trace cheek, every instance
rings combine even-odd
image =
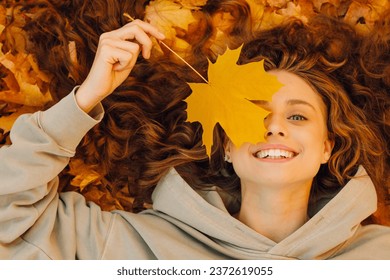
[[[325,145],[327,137],[326,137],[324,132],[323,132],[318,129],[314,130],[313,128],[313,130],[302,133],[299,135],[297,137],[302,145],[303,149],[307,155],[308,155],[313,158],[314,161],[322,161],[324,157],[325,149],[326,151]]]
[[[239,149],[237,148],[232,148],[230,152],[231,159],[233,167],[236,173],[239,177],[249,169],[251,165],[249,161],[250,161],[250,157],[249,153],[245,147],[240,147]]]
[[[245,162],[245,161],[240,159],[236,159],[236,160],[232,162],[233,167],[234,171],[236,174],[240,179],[241,180],[249,180],[253,179],[253,175],[255,171],[253,168],[253,165],[250,164]]]

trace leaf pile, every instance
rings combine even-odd
[[[273,27],[281,23],[288,17],[294,17],[299,18],[304,21],[316,14],[324,14],[338,18],[342,18],[356,29],[360,34],[367,34],[373,27],[375,23],[383,12],[390,7],[390,2],[387,0],[245,0],[250,7],[249,16],[251,18],[252,30],[255,32]],[[167,38],[167,44],[183,57],[186,57],[191,44],[197,37],[202,35],[202,23],[204,18],[200,9],[207,1],[203,0],[194,0],[192,1],[152,0],[146,8],[145,15],[145,20],[150,22],[159,27],[165,34]],[[226,11],[215,12],[212,17],[213,29],[211,37],[207,45],[209,52],[214,59],[225,52],[228,47],[232,49],[240,45],[235,45],[233,33],[236,20],[235,16],[227,7]],[[165,52],[168,50],[160,49],[160,53]],[[161,48],[157,43],[156,48]]]
[[[26,36],[21,27],[24,23],[24,15],[16,11],[13,15],[15,18],[15,23],[5,32],[5,26],[7,23],[7,19],[11,16],[8,10],[4,6],[0,5],[0,96],[0,145],[8,142],[7,137],[10,129],[13,123],[18,116],[25,113],[31,113],[43,108],[43,106],[52,100],[49,90],[50,77],[40,70],[33,56],[25,51],[26,41]],[[6,46],[13,45],[12,51]]]
[[[24,22],[35,15],[23,13],[17,10],[12,12],[6,4],[14,1],[1,1],[0,6],[0,146],[9,143],[8,135],[11,127],[16,118],[21,114],[36,111],[43,108],[52,99],[49,90],[50,76],[40,71],[34,59],[26,50],[27,39],[22,29]],[[297,17],[305,21],[312,16],[319,13],[341,18],[356,28],[359,33],[365,34],[370,31],[383,12],[390,8],[390,1],[386,0],[245,0],[250,8],[247,10],[253,32],[270,28],[279,24],[289,17]],[[207,0],[151,0],[145,8],[145,20],[150,22],[164,32],[167,38],[164,42],[186,59],[193,45],[203,34],[205,17],[202,11],[203,6],[207,4]],[[104,210],[121,209],[129,210],[133,202],[126,189],[114,194],[110,192],[109,183],[104,181],[94,170],[90,169],[80,160],[72,160],[62,174],[68,190],[76,190],[82,193],[86,198],[99,204]],[[213,61],[229,48],[239,47],[234,40],[234,29],[237,20],[234,13],[227,8],[212,14],[213,29],[205,45],[209,56]],[[170,55],[171,59],[177,59],[166,49],[155,41],[155,55]],[[15,18],[12,25],[4,33],[4,28],[9,24],[11,17]]]

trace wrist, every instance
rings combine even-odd
[[[81,85],[75,92],[75,98],[76,102],[80,109],[87,113],[89,113],[94,107],[100,103],[101,99],[92,93],[92,92]]]

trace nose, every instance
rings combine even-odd
[[[286,130],[284,119],[281,117],[270,114],[264,119],[264,123],[266,130],[265,134],[265,138],[278,135],[278,136],[285,137],[287,136],[287,128]]]

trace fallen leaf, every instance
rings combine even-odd
[[[308,20],[306,16],[302,15],[301,10],[301,8],[299,4],[297,6],[296,4],[292,2],[288,2],[285,8],[279,9],[277,13],[283,16],[284,16],[284,18],[294,17],[299,19],[303,22],[307,22],[307,20]]]
[[[289,0],[267,0],[268,5],[272,7],[276,7],[281,8],[285,6]]]
[[[201,83],[191,83],[189,84],[193,92],[186,100],[187,104],[188,121],[193,122],[199,121],[202,125],[203,129],[203,140],[207,153],[210,154],[212,144],[213,132],[214,127],[218,122],[225,131],[230,139],[236,146],[240,146],[244,142],[256,143],[264,139],[265,128],[263,122],[264,117],[268,114],[267,111],[249,101],[252,100],[270,100],[272,96],[281,86],[276,77],[264,71],[263,62],[255,62],[242,65],[236,64],[241,48],[233,51],[229,50],[222,56],[220,56],[215,64],[210,64],[208,74],[209,80],[209,84]]]
[[[144,20],[150,23],[158,28],[165,35],[166,39],[164,42],[170,47],[176,51],[180,52],[182,50],[176,48],[178,44],[175,42],[177,39],[177,34],[176,29],[179,28],[180,30],[187,31],[189,24],[195,22],[195,18],[192,14],[192,9],[187,8],[180,4],[172,1],[166,0],[153,0],[146,6]],[[164,52],[164,46],[159,48]]]
[[[69,174],[75,176],[70,183],[74,186],[78,187],[81,191],[88,186],[94,183],[99,181],[101,179],[101,175],[97,172],[91,168],[90,168],[80,159],[72,159],[69,163]]]
[[[373,28],[376,21],[380,19],[380,14],[377,9],[377,8],[371,5],[364,3],[356,2],[352,2],[349,7],[346,14],[345,13],[344,21],[354,26],[357,31],[361,34],[367,34]]]
[[[0,129],[2,129],[6,132],[10,131],[14,122],[20,115],[29,113],[33,113],[38,110],[37,109],[36,107],[23,106],[16,109],[15,109],[13,113],[6,116],[1,116],[0,114]]]
[[[0,100],[24,105],[37,107],[42,106],[52,100],[52,99],[47,86],[45,92],[41,92],[44,87],[44,83],[49,83],[49,77],[39,70],[39,68],[31,55],[23,52],[19,50],[15,55],[8,51],[5,55],[2,51],[3,44],[0,42],[0,64],[8,70],[6,71],[1,71],[7,75],[3,79],[8,88],[8,89],[0,91]],[[4,26],[0,26],[0,33],[4,31]]]
[[[312,1],[310,0],[297,0],[297,4],[301,7],[301,15],[307,17],[305,18],[309,18],[315,15],[314,6]]]
[[[272,28],[284,22],[285,18],[284,16],[277,13],[278,12],[268,7],[266,7],[262,20],[261,30],[264,30]]]
[[[317,11],[321,11],[322,5],[325,4],[330,4],[336,7],[338,7],[340,4],[340,0],[312,0],[313,4]]]
[[[179,3],[184,7],[188,9],[199,9],[206,4],[208,0],[181,0],[177,1]]]

